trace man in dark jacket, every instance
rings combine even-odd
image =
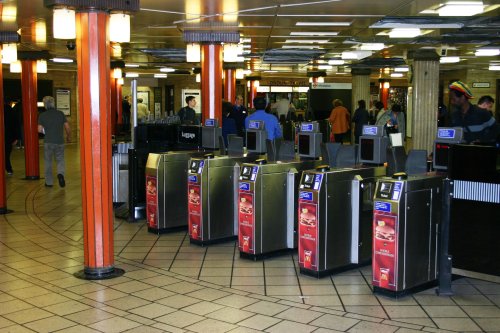
[[[488,111],[471,104],[469,101],[473,96],[468,86],[464,83],[460,81],[456,81],[449,85],[450,93],[450,102],[456,109],[451,116],[451,127],[462,127],[464,131],[464,138],[467,143],[494,143],[497,136],[498,130],[495,120]]]
[[[362,129],[364,125],[368,125],[369,121],[369,114],[367,110],[366,109],[366,104],[365,100],[359,100],[358,103],[358,107],[355,111],[352,121],[355,125],[355,143],[358,144],[359,142],[359,138],[362,134]]]
[[[185,100],[187,106],[184,107],[179,110],[178,115],[180,119],[181,124],[186,125],[199,125],[199,120],[194,109],[196,105],[196,101],[195,96],[187,96]]]

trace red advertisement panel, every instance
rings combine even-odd
[[[373,261],[372,265],[373,271],[373,286],[391,290],[397,290],[397,270],[398,266],[397,249],[398,247],[397,242],[398,238],[397,231],[397,216],[394,214],[378,211],[374,211],[373,228]]]
[[[158,206],[157,179],[153,176],[146,176],[146,215],[148,227],[156,229],[158,228],[158,216],[157,212]]]
[[[303,200],[299,200],[298,206],[299,226],[299,239],[298,246],[299,264],[301,268],[317,271],[318,269],[318,213],[317,204],[313,202]]]
[[[239,250],[242,252],[253,254],[255,253],[254,226],[254,196],[252,192],[239,191],[238,202],[238,221],[239,229],[238,234],[239,246]]]
[[[188,183],[188,230],[190,238],[197,240],[202,240],[201,221],[201,206],[200,185]]]

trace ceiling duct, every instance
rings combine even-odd
[[[262,63],[270,63],[293,64],[303,64],[308,63],[313,60],[317,58],[321,55],[325,54],[325,50],[311,49],[283,49],[279,48],[277,49],[272,49],[268,50],[263,54],[262,59]]]
[[[352,66],[352,68],[379,68],[394,67],[406,65],[406,64],[403,58],[367,58],[358,62],[356,65]]]
[[[170,61],[181,62],[185,62],[186,56],[186,50],[185,48],[179,49],[181,48],[145,48],[143,49],[139,49],[139,51],[156,58],[165,59]]]

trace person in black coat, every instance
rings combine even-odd
[[[226,147],[228,146],[228,142],[227,137],[230,134],[238,134],[237,124],[236,121],[233,116],[233,107],[231,103],[229,102],[223,101],[222,106],[222,134]]]
[[[359,100],[358,103],[358,107],[355,111],[353,116],[352,121],[355,125],[355,143],[358,144],[359,142],[359,138],[362,134],[362,129],[364,125],[368,125],[369,121],[369,114],[366,108],[366,104],[365,100]]]
[[[5,132],[4,130],[5,148],[5,162],[6,170],[9,175],[13,175],[13,170],[11,162],[10,157],[13,147],[17,142],[20,136],[18,120],[14,111],[9,104],[4,104],[4,124]]]

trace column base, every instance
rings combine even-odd
[[[10,210],[5,207],[1,208],[3,207],[0,207],[0,215],[3,215],[8,214],[13,212],[13,210]]]
[[[40,178],[40,176],[26,176],[26,177],[22,179],[26,180],[39,180]]]
[[[80,279],[91,280],[102,280],[115,278],[123,275],[126,272],[122,269],[113,267],[93,268],[85,267],[84,269],[78,272],[74,273],[74,276]]]

